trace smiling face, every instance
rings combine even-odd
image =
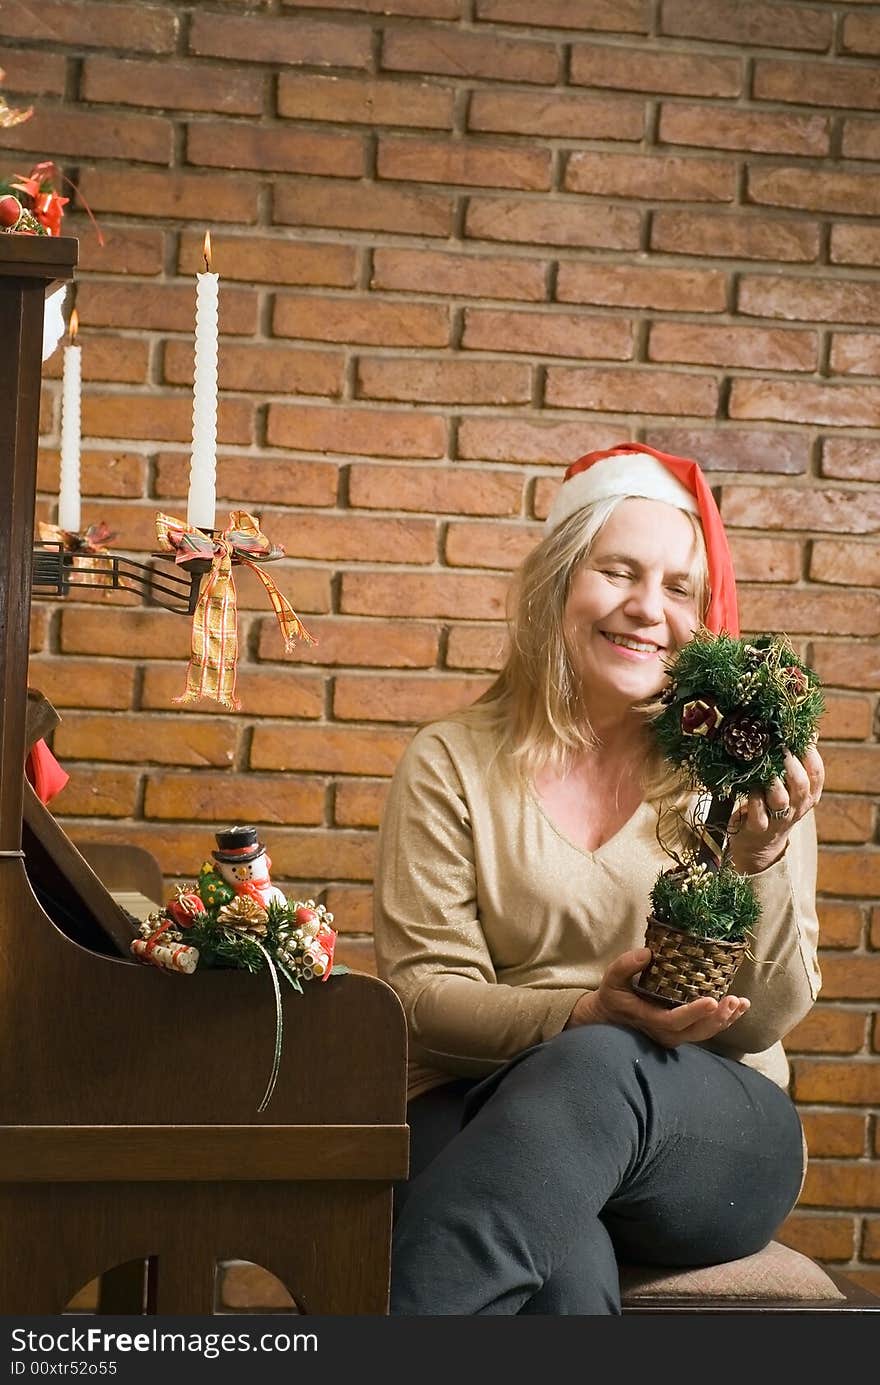
[[[588,556],[574,573],[564,611],[565,638],[576,674],[581,679],[591,720],[620,716],[634,704],[657,694],[666,679],[664,662],[692,637],[700,622],[693,574],[698,560],[698,544],[690,518],[683,512],[663,502],[632,498],[618,504],[599,533]]]

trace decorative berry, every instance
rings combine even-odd
[[[735,713],[728,717],[721,736],[725,748],[731,756],[743,762],[749,762],[759,759],[766,751],[770,742],[770,732],[757,717],[744,713]]]

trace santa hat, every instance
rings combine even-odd
[[[712,633],[726,632],[738,637],[739,625],[734,570],[723,523],[712,493],[698,464],[692,460],[658,451],[643,444],[626,443],[607,450],[586,454],[568,467],[546,520],[545,530],[549,534],[581,508],[610,497],[645,498],[664,502],[698,517],[701,523],[708,559],[710,597],[704,623]]]

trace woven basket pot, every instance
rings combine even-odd
[[[674,1007],[705,997],[719,1000],[727,994],[747,946],[746,940],[735,942],[704,938],[664,924],[652,916],[647,921],[645,944],[653,953],[652,959],[632,987],[639,994]]]

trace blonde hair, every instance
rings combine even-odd
[[[626,496],[614,496],[583,507],[546,536],[524,560],[515,577],[508,604],[509,649],[503,667],[491,687],[461,717],[491,722],[500,733],[501,749],[508,752],[523,773],[532,777],[546,766],[563,773],[578,754],[600,744],[588,720],[580,682],[565,634],[564,613],[574,575],[591,553],[608,518]],[[658,753],[647,755],[642,780],[647,798],[683,797],[685,787],[681,775],[670,768]],[[684,511],[697,538],[690,577],[700,618],[704,617],[709,597],[707,554],[701,526],[695,517]],[[655,699],[636,708],[647,719],[658,711],[660,703]]]

